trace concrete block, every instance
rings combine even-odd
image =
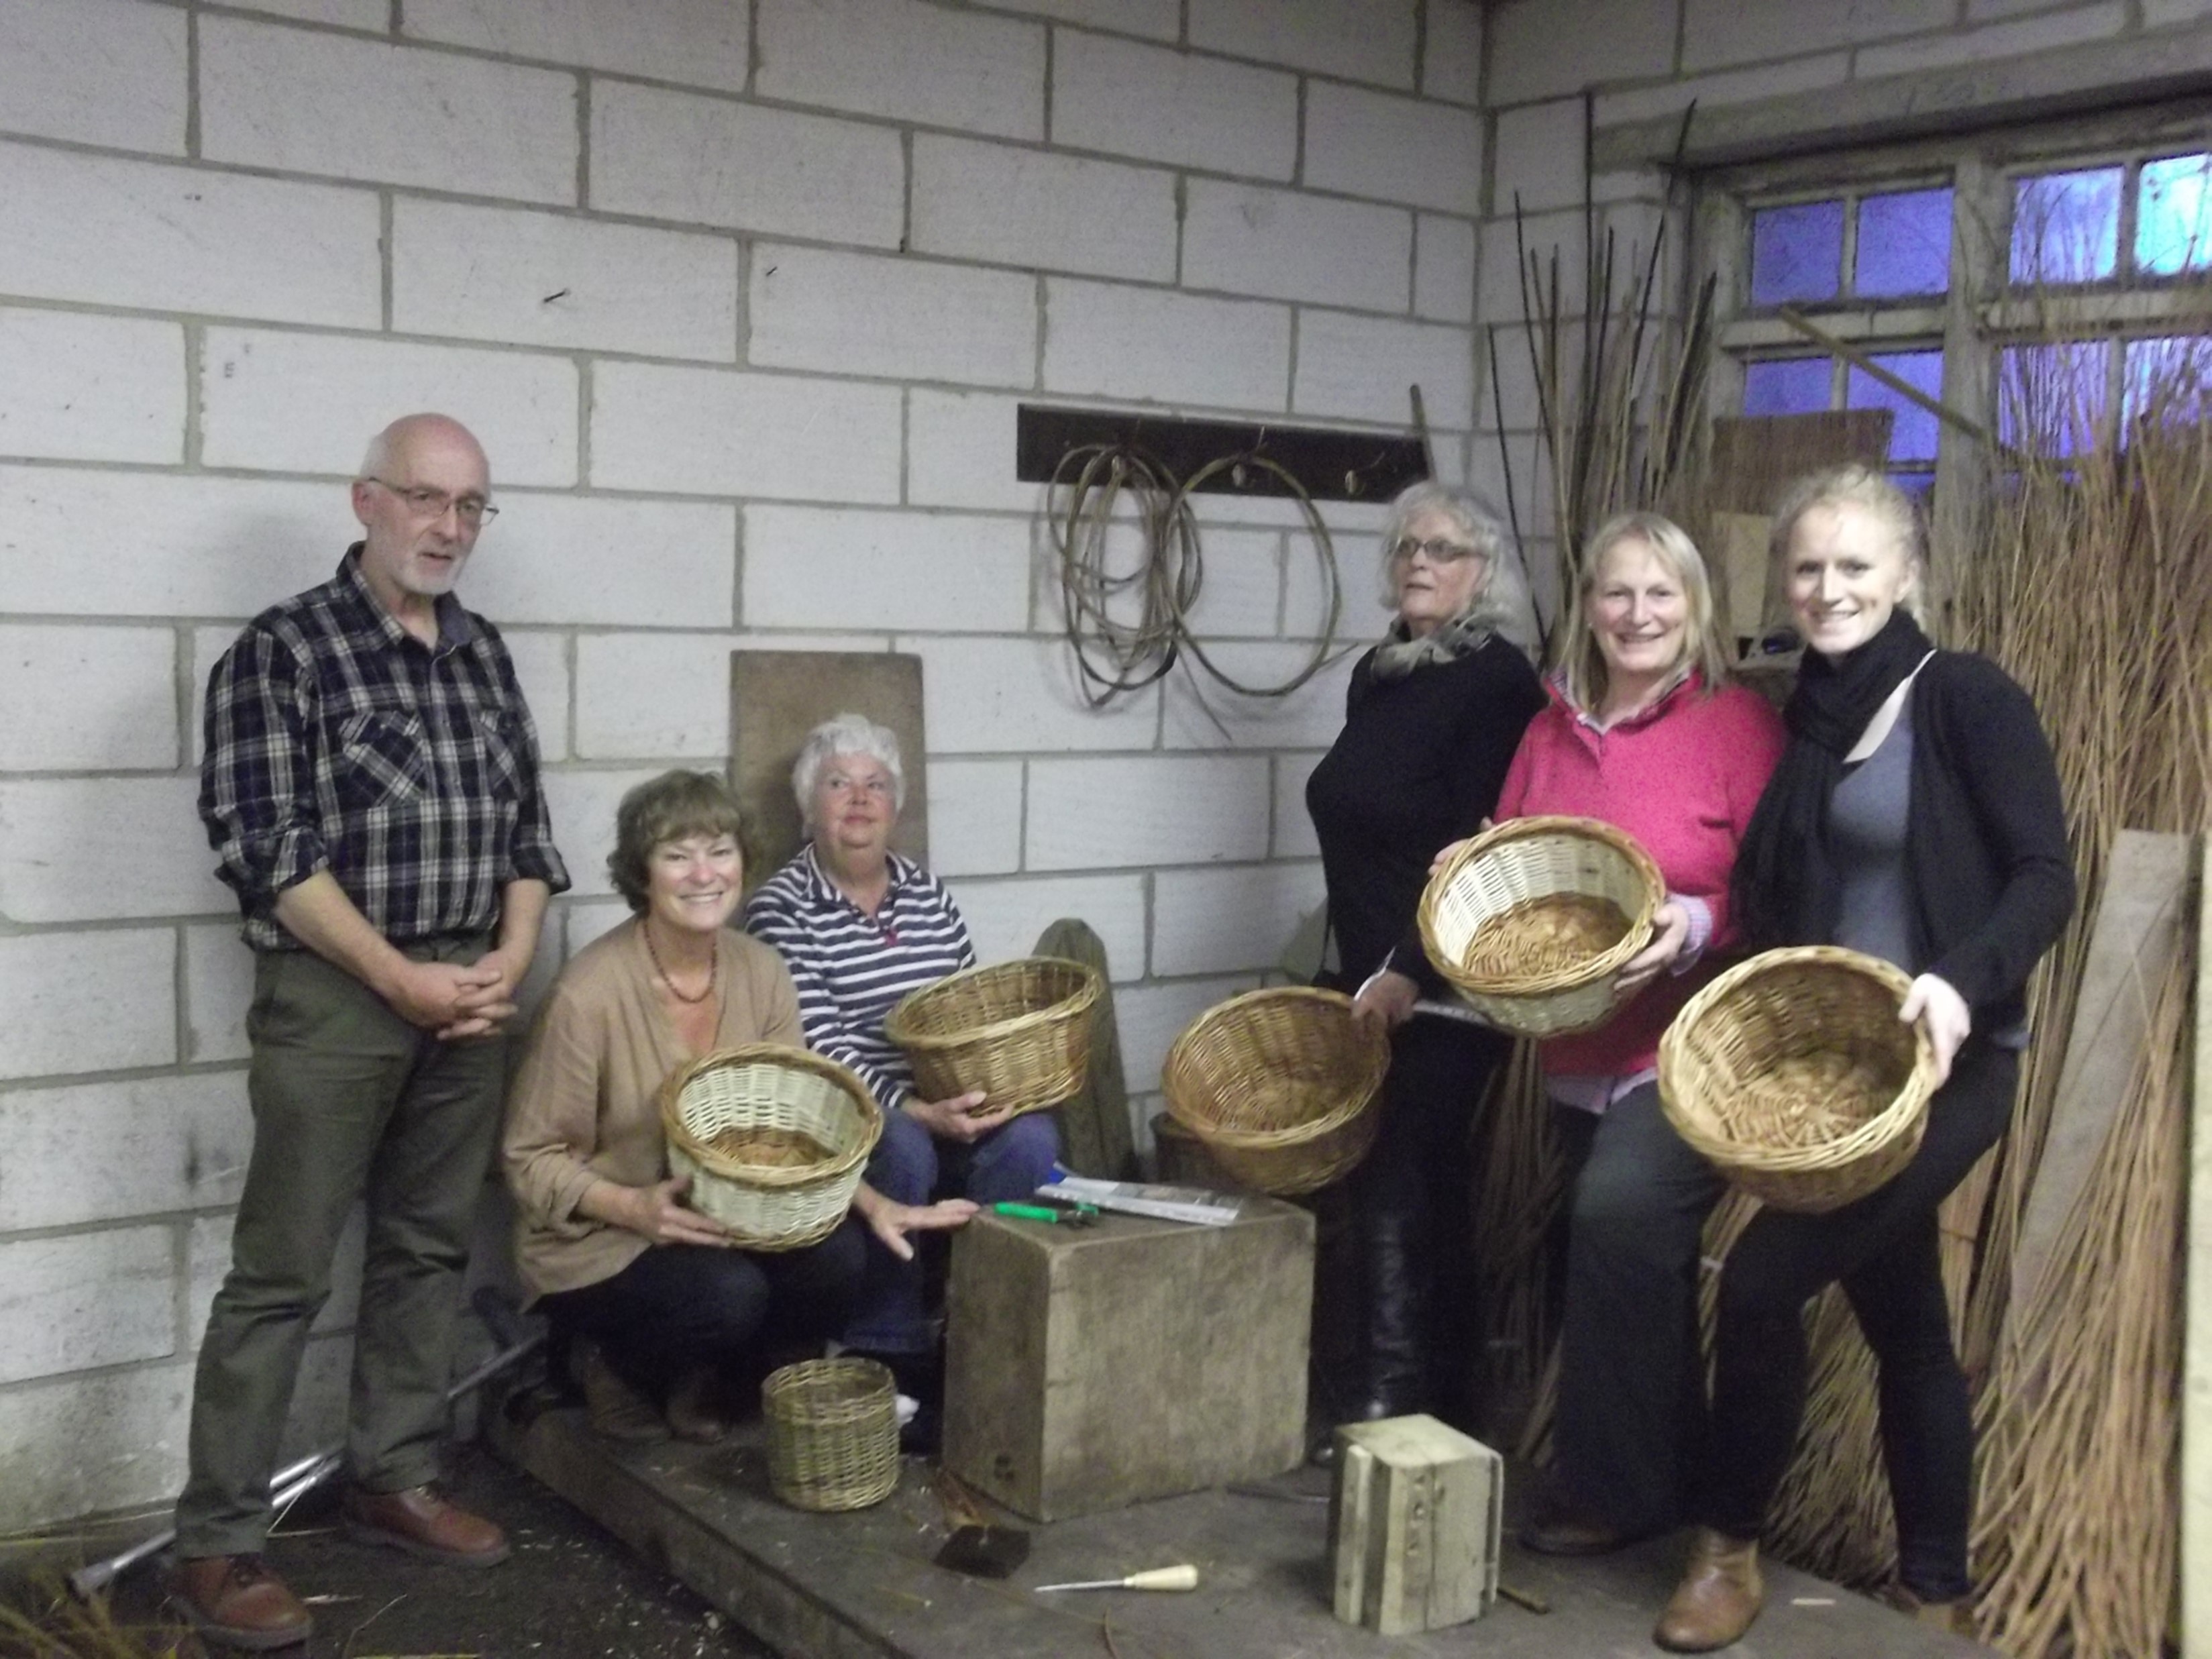
[[[610,8],[598,0],[407,0],[401,25],[404,35],[501,54],[732,91],[742,91],[747,70],[748,0],[658,0],[647,6]],[[593,88],[594,101],[611,87],[604,82]]]
[[[1158,690],[1149,687],[1101,709],[1090,708],[1080,696],[1069,649],[1061,640],[1037,638],[940,638],[902,637],[899,647],[921,657],[932,754],[975,755],[1151,748],[1156,735],[1158,711]]]
[[[1268,767],[1264,757],[1145,756],[1031,760],[1026,847],[1029,868],[1047,870],[1249,861],[1263,856],[1267,839]]]
[[[166,1226],[143,1226],[0,1243],[0,1325],[10,1336],[0,1347],[0,1384],[167,1356],[176,1349],[172,1231]]]
[[[911,386],[906,392],[906,499],[909,505],[1035,513],[1044,498],[1043,485],[1018,480],[1015,465],[1018,397],[988,393],[948,392]]]
[[[2212,0],[2142,0],[2144,27],[2153,29],[2178,26],[2212,15]]]
[[[369,437],[400,412],[429,408],[449,413],[475,432],[490,459],[495,485],[570,486],[578,482],[578,375],[574,362],[562,357],[335,336],[213,327],[204,336],[201,382],[202,459],[208,466],[353,477]]]
[[[1482,315],[1486,325],[1518,322],[1528,314],[1524,307],[1522,268],[1523,256],[1534,256],[1539,266],[1527,279],[1528,303],[1548,303],[1544,298],[1552,293],[1553,258],[1556,252],[1559,302],[1563,316],[1582,316],[1586,302],[1585,218],[1579,208],[1546,213],[1525,212],[1517,228],[1508,212],[1484,226],[1480,282]],[[1486,420],[1494,415],[1486,396],[1480,411]]]
[[[981,962],[1004,961],[1030,953],[1047,927],[1063,917],[1080,918],[1098,934],[1107,951],[1109,975],[1121,981],[1139,978],[1146,972],[1146,907],[1143,876],[1127,875],[1030,878],[1010,880],[957,880],[951,884]],[[936,804],[933,788],[932,811],[934,839]]]
[[[753,506],[747,509],[743,614],[748,627],[760,628],[872,629],[939,632],[1016,632],[1025,627],[1029,613],[1029,526],[1013,519]]]
[[[1277,859],[1319,857],[1319,842],[1305,805],[1305,787],[1311,772],[1322,757],[1321,753],[1280,754],[1274,757],[1274,813],[1271,854]]]
[[[1231,996],[1255,987],[1255,976],[1249,975],[1168,981],[1117,989],[1115,995],[1117,1023],[1121,1042],[1125,1073],[1133,1098],[1158,1091],[1160,1070],[1175,1038],[1199,1015]]]
[[[592,483],[615,489],[850,502],[895,503],[899,498],[902,408],[897,387],[707,368],[609,362],[594,367],[592,405]]]
[[[1308,1212],[1281,1201],[1250,1199],[1231,1224],[1204,1228],[1116,1215],[1083,1231],[981,1216],[955,1239],[948,1302],[945,1468],[1023,1514],[1047,1520],[1282,1472],[1299,1463],[1303,1445],[1314,1223]]]
[[[246,1060],[252,1048],[246,1034],[246,1017],[253,994],[254,953],[241,941],[236,921],[191,925],[184,929],[185,1025],[184,1060],[189,1063]]]
[[[1427,213],[1417,215],[1413,284],[1413,309],[1416,315],[1430,320],[1469,324],[1474,318],[1476,257],[1476,227],[1469,221]]]
[[[1694,100],[1701,109],[1803,93],[1841,83],[1850,73],[1850,54],[1839,50],[1749,68],[1681,78],[1657,86],[1600,94],[1594,101],[1593,119],[1599,128],[1678,112]]]
[[[602,210],[769,234],[895,249],[905,227],[905,164],[899,134],[894,128],[612,82],[599,82],[592,94],[591,205]]]
[[[1307,86],[1303,180],[1310,186],[1470,215],[1480,210],[1482,176],[1482,120],[1474,109],[1316,81]]]
[[[1479,0],[1427,0],[1423,40],[1420,89],[1425,96],[1472,106],[1480,104],[1480,77],[1483,46],[1483,17]]]
[[[617,898],[586,901],[567,905],[563,913],[563,934],[566,955],[572,957],[581,948],[629,919],[632,914],[624,901]]]
[[[1283,560],[1282,538],[1278,532],[1207,529],[1200,535],[1201,585],[1195,600],[1186,614],[1192,634],[1203,640],[1272,637],[1277,634],[1281,605]],[[1046,607],[1057,615],[1056,592],[1042,596]]]
[[[1169,172],[947,137],[918,133],[914,141],[913,246],[919,251],[1025,267],[1172,283],[1176,278],[1176,211],[1175,176]]]
[[[1050,392],[1092,394],[1124,399],[1275,412],[1283,410],[1289,356],[1290,313],[1280,305],[1208,298],[1055,277],[1048,281],[1043,384]]]
[[[1683,0],[1680,71],[1685,74],[1949,28],[1957,20],[1955,0],[1863,0],[1849,6],[1805,8],[1784,0]]]
[[[0,292],[16,297],[374,329],[380,323],[378,205],[368,191],[215,173],[204,169],[0,143]]]
[[[390,33],[392,15],[390,0],[242,0],[238,9],[384,34]]]
[[[586,635],[576,640],[577,755],[581,759],[726,759],[730,752],[729,707],[730,657],[734,635],[654,633],[647,635]]]
[[[167,928],[29,933],[0,939],[0,1078],[47,1076],[174,1064],[178,1058],[175,982],[176,936]]]
[[[212,1300],[230,1268],[234,1212],[196,1218],[189,1226],[187,1243],[187,1304],[186,1350],[196,1350],[203,1340]],[[349,1330],[356,1322],[366,1237],[366,1210],[356,1205],[341,1231],[331,1266],[330,1297],[310,1328],[315,1334]]]
[[[1004,0],[999,8],[1072,22],[1088,24],[1121,33],[1144,36],[1172,43],[1179,39],[1182,28],[1182,0]]]
[[[464,596],[469,605],[497,623],[692,628],[727,623],[734,612],[736,514],[728,504],[672,502],[516,492],[503,495],[501,520],[479,544],[465,578]]]
[[[1300,314],[1297,364],[1292,407],[1297,414],[1375,421],[1403,428],[1411,420],[1408,386],[1418,382],[1421,388],[1431,427],[1463,432],[1474,425],[1472,339],[1467,330],[1443,325],[1359,316],[1337,312],[1304,310]]]
[[[218,913],[234,902],[212,874],[215,861],[197,818],[198,777],[165,775],[105,778],[19,779],[0,783],[0,916],[20,923],[43,923]]]
[[[1285,556],[1283,635],[1307,641],[1331,636],[1339,641],[1367,641],[1378,637],[1395,608],[1379,603],[1376,570],[1380,547],[1371,532],[1331,536],[1337,576],[1337,615],[1333,634],[1327,625],[1328,593],[1326,575],[1316,546],[1310,535],[1293,534]],[[1439,471],[1445,470],[1440,456]]]
[[[91,770],[165,769],[179,763],[179,731],[173,677],[174,636],[168,629],[150,628],[82,628],[48,624],[0,625],[0,708],[39,711],[37,718],[0,722],[0,771]]]
[[[1188,24],[1191,46],[1338,76],[1410,89],[1413,86],[1420,0],[1375,0],[1358,6],[1315,5],[1308,0],[1190,0]]]
[[[199,22],[198,74],[201,155],[212,161],[548,203],[575,202],[578,82],[574,75],[216,15]]]
[[[179,325],[156,320],[0,307],[0,363],[7,367],[0,385],[0,455],[69,459],[176,464],[184,458],[185,384],[184,333]]]
[[[1025,21],[968,14],[915,0],[757,0],[755,92],[763,97],[984,134],[1031,140],[1043,137],[1045,29]]]
[[[1324,889],[1318,862],[1251,866],[1226,870],[1163,871],[1155,875],[1151,968],[1153,974],[1164,976],[1275,969],[1302,917],[1323,901]]]
[[[188,102],[187,17],[182,11],[129,0],[15,0],[0,13],[0,129],[24,135],[172,155],[184,154]]]
[[[1330,1510],[1335,1615],[1340,1621],[1389,1636],[1448,1628],[1481,1616],[1497,1598],[1504,1477],[1504,1460],[1499,1454],[1425,1413],[1340,1426],[1336,1431],[1335,1480]]]
[[[605,862],[613,846],[616,809],[623,793],[636,784],[659,775],[663,767],[647,767],[614,770],[550,769],[544,775],[544,787],[556,841],[574,880],[573,893],[580,897],[601,897],[613,891]]]
[[[1611,82],[1666,76],[1675,73],[1675,42],[1680,0],[1504,0],[1486,9],[1487,99],[1492,108],[1553,96]]]
[[[569,712],[572,699],[568,635],[562,633],[502,629],[501,633],[538,735],[541,760],[556,763],[571,756]]]
[[[0,1528],[15,1533],[50,1527],[55,1518],[143,1508],[171,1501],[183,1482],[192,1370],[189,1364],[175,1364],[53,1380],[0,1392]]]
[[[1306,301],[1401,313],[1407,308],[1413,234],[1412,216],[1402,210],[1218,180],[1193,179],[1187,183],[1182,280],[1187,286],[1279,299]],[[1309,108],[1319,91],[1318,84],[1309,91]]]
[[[760,246],[752,252],[750,359],[755,366],[1026,388],[1036,383],[1036,299],[1035,279],[1026,275],[895,258],[781,246]]]
[[[21,1090],[0,1095],[0,1123],[11,1154],[0,1167],[0,1232],[64,1227],[237,1203],[252,1136],[243,1070]]]
[[[1113,153],[1248,177],[1289,181],[1297,157],[1297,80],[1291,76],[1187,52],[1064,29],[1056,33],[1053,59],[1052,141],[1057,145]]]
[[[1571,99],[1499,112],[1497,122],[1492,190],[1493,211],[1498,219],[1509,222],[1516,203],[1526,214],[1578,204],[1583,199],[1584,179],[1584,110],[1581,99]]]
[[[399,331],[487,339],[507,343],[579,347],[717,362],[733,360],[737,330],[737,246],[730,238],[597,222],[558,216],[400,198],[392,205],[392,325]]]
[[[1499,327],[1492,342],[1490,370],[1497,378],[1497,406],[1502,408],[1505,431],[1534,432],[1542,425],[1542,410],[1537,389],[1537,366],[1530,349],[1530,330],[1523,325]],[[1559,344],[1559,374],[1563,383],[1573,384],[1579,374],[1581,349],[1579,335],[1563,329]],[[1481,416],[1486,424],[1495,418],[1491,399],[1486,397]],[[1548,349],[1540,334],[1536,337],[1539,354]],[[1525,492],[1520,497],[1525,507],[1530,498]]]
[[[930,761],[930,866],[939,876],[950,878],[1007,873],[1020,868],[1024,788],[1024,769],[1019,760],[946,760]]]
[[[1206,680],[1201,684],[1185,675],[1172,677],[1167,684],[1162,744],[1170,749],[1326,747],[1342,727],[1346,684],[1352,659],[1340,656],[1291,693],[1279,697],[1246,697]],[[1235,641],[1208,647],[1208,656],[1218,668],[1246,685],[1283,685],[1312,663],[1313,646],[1287,641]]]
[[[1863,47],[1855,57],[1855,78],[1867,79],[1991,61],[2059,50],[2118,34],[2130,24],[2130,9],[2124,0],[2105,0],[2104,3],[2077,7],[2039,17],[2021,19],[1896,45]]]

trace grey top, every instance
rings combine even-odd
[[[1845,770],[1832,793],[1828,823],[1831,856],[1842,884],[1835,943],[1888,961],[1912,975],[1921,971],[1911,945],[1911,902],[1905,862],[1913,744],[1909,698],[1889,732],[1870,755]]]

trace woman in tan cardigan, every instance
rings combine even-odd
[[[834,1334],[848,1310],[863,1267],[863,1237],[853,1217],[813,1248],[768,1255],[736,1249],[724,1228],[684,1204],[687,1177],[670,1178],[655,1098],[665,1078],[699,1054],[757,1041],[804,1046],[796,992],[775,951],[725,927],[740,899],[744,866],[742,812],[725,782],[711,775],[678,771],[634,787],[621,802],[610,875],[635,915],[570,959],[539,1016],[508,1103],[502,1154],[518,1206],[517,1265],[531,1297],[567,1340],[595,1429],[619,1438],[719,1438],[728,1425],[715,1406],[720,1375],[767,1334],[814,1339]],[[853,1208],[889,1249],[909,1255],[908,1231],[958,1226],[975,1209],[962,1200],[919,1207],[895,1203],[862,1185]]]

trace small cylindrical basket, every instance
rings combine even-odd
[[[1826,1212],[1873,1192],[1908,1164],[1921,1141],[1934,1085],[1934,1056],[1925,1030],[1897,1018],[1911,982],[1903,971],[1877,958],[1834,946],[1808,946],[1768,951],[1724,972],[1688,1002],[1662,1036],[1657,1062],[1662,1107],[1678,1133],[1735,1185],[1780,1210]]]
[[[1285,1196],[1315,1190],[1348,1172],[1368,1153],[1381,1121],[1376,1104],[1389,1060],[1389,1042],[1378,1028],[1353,1020],[1351,999],[1337,992],[1306,988],[1275,988],[1242,994],[1200,1015],[1176,1039],[1162,1071],[1170,1115],[1198,1138],[1221,1168],[1245,1187]]]
[[[1417,918],[1425,952],[1438,971],[1487,1024],[1516,1035],[1540,1038],[1594,1030],[1608,1021],[1619,1004],[1613,981],[1621,968],[1647,944],[1666,888],[1656,864],[1632,838],[1610,824],[1578,817],[1540,816],[1509,820],[1471,841],[1431,878],[1419,904]],[[1478,933],[1488,921],[1547,900],[1603,901],[1618,908],[1628,927],[1615,940],[1564,963],[1535,967],[1480,959]]]
[[[980,1088],[987,1097],[980,1112],[1011,1106],[1017,1115],[1056,1105],[1081,1091],[1088,1071],[1093,1008],[1102,991],[1098,974],[1082,963],[1055,957],[1031,957],[958,972],[902,999],[886,1019],[885,1034],[906,1054],[914,1067],[916,1088],[925,1099],[943,1100]]]
[[[795,1508],[815,1511],[842,1511],[867,1507],[890,1495],[899,1479],[895,1382],[889,1368],[876,1361],[843,1356],[788,1364],[771,1373],[762,1386],[770,1487],[776,1498]]]
[[[802,1049],[757,1043],[713,1053],[678,1071],[662,1087],[659,1106],[672,1173],[691,1176],[690,1206],[728,1228],[744,1248],[769,1252],[793,1250],[818,1243],[836,1229],[848,1208],[867,1158],[882,1132],[881,1114],[866,1086],[848,1068]]]

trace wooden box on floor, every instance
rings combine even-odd
[[[1504,1486],[1503,1461],[1498,1453],[1426,1414],[1419,1414],[1339,1427],[1330,1524],[1335,1614],[1340,1620],[1390,1636],[1449,1627],[1479,1617],[1496,1597]]]
[[[1311,1216],[1289,1203],[1253,1196],[1233,1224],[1215,1228],[1109,1214],[1095,1227],[1079,1228],[981,1215],[955,1236],[949,1291],[943,1466],[984,1494],[1033,1519],[1049,1521],[1287,1471],[1302,1461],[1314,1233]]]

